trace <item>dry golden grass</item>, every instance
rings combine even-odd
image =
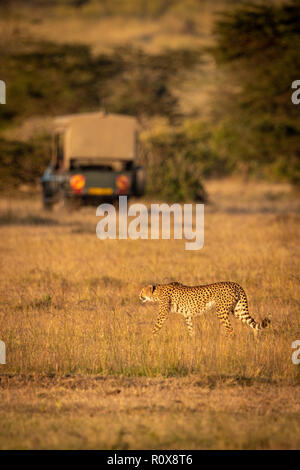
[[[299,387],[261,383],[253,384],[245,380],[211,377],[207,380],[200,377],[172,378],[110,378],[78,376],[49,377],[12,377],[0,382],[1,399],[0,404],[0,447],[26,449],[35,448],[50,449],[210,449],[295,449],[300,447],[299,398]]]
[[[300,425],[299,412],[299,366],[293,365],[291,359],[293,341],[300,338],[299,313],[299,197],[286,186],[242,182],[232,180],[207,183],[212,203],[205,208],[205,247],[197,252],[184,251],[184,241],[100,241],[95,234],[97,221],[94,208],[86,208],[72,215],[59,211],[49,215],[43,212],[38,200],[2,199],[0,211],[1,251],[0,297],[1,301],[0,337],[7,345],[7,365],[1,365],[1,421],[6,423],[1,432],[0,443],[1,448],[57,448],[112,448],[158,447],[179,448],[299,448]],[[258,320],[272,312],[272,326],[255,341],[250,329],[233,318],[232,322],[236,333],[232,340],[226,340],[221,327],[213,314],[196,319],[196,338],[190,341],[181,316],[170,318],[157,338],[151,340],[151,328],[157,313],[157,305],[139,305],[138,294],[144,283],[178,280],[188,284],[198,284],[224,280],[238,281],[248,293],[251,314]],[[121,390],[112,399],[109,392],[115,389]],[[65,383],[74,380],[71,392]],[[110,431],[104,431],[111,422]]]

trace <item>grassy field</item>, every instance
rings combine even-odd
[[[7,346],[7,365],[0,365],[0,392],[0,448],[226,448],[300,448],[300,369],[291,360],[293,340],[300,339],[299,304],[299,222],[300,198],[288,186],[227,180],[208,182],[207,187],[211,202],[205,209],[205,246],[198,252],[184,251],[184,241],[98,240],[95,233],[97,219],[94,208],[85,208],[71,215],[61,210],[50,214],[43,212],[37,199],[2,199],[0,203],[1,256],[0,293],[1,306],[0,337]],[[213,313],[195,321],[196,337],[190,341],[182,317],[173,315],[156,338],[151,339],[151,329],[157,313],[156,305],[140,305],[138,295],[143,284],[178,280],[187,284],[200,284],[224,280],[238,281],[247,291],[251,314],[258,320],[272,313],[272,326],[255,341],[250,329],[233,318],[234,338],[228,340]]]

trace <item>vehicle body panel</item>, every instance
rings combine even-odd
[[[76,114],[56,118],[54,122],[54,142],[52,159],[41,180],[43,187],[43,198],[45,206],[53,204],[62,198],[75,198],[84,200],[115,199],[121,194],[130,196],[134,195],[138,196],[143,194],[144,180],[143,169],[135,164],[137,158],[138,128],[137,121],[134,117],[112,114],[106,114],[102,112]]]

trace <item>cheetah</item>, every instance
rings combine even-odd
[[[249,313],[247,298],[244,289],[237,283],[228,281],[199,286],[187,286],[177,282],[173,282],[166,284],[148,285],[141,290],[139,298],[143,302],[159,302],[159,314],[155,323],[152,333],[155,334],[159,331],[170,313],[177,313],[183,315],[188,330],[189,336],[194,336],[193,317],[200,315],[214,309],[218,317],[225,328],[228,337],[233,334],[233,329],[230,322],[229,315],[232,314],[237,318],[251,327],[255,333],[269,325],[270,321],[267,317],[260,324],[254,320]]]

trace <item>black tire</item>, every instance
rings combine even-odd
[[[145,169],[141,166],[136,166],[134,170],[134,176],[133,191],[135,196],[140,197],[144,195],[145,194],[146,182],[146,176]]]
[[[112,203],[117,213],[119,210],[119,197],[115,198],[112,201]],[[127,195],[127,205],[129,202],[130,198],[131,197]]]
[[[55,203],[51,202],[48,200],[44,198],[43,199],[43,209],[48,212],[53,211],[53,210]]]

